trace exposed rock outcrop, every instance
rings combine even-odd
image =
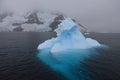
[[[27,17],[28,20],[24,23],[33,24],[35,23],[36,24],[44,24],[44,22],[40,21],[36,12],[32,13]]]
[[[12,30],[15,32],[22,32],[24,29],[20,26],[15,28]]]
[[[50,25],[50,26],[53,32],[57,27],[59,23],[60,24],[62,19],[63,20],[64,20],[64,16],[62,15],[58,15]]]

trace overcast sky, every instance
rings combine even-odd
[[[17,11],[18,13],[21,10],[23,10],[31,8],[39,8],[43,10],[55,11],[59,11],[71,17],[76,19],[77,20],[82,24],[88,28],[88,29],[92,31],[103,32],[120,32],[120,0],[3,0],[4,2],[4,7],[10,8]]]

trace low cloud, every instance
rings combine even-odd
[[[120,1],[118,0],[1,0],[1,4],[2,6],[1,8],[7,9],[16,12],[21,13],[27,10],[38,9],[49,11],[59,11],[69,16],[74,18],[84,25],[90,30],[92,31],[103,32],[120,32],[120,23],[119,25],[120,17],[120,11],[119,9],[120,5]]]

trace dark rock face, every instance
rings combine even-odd
[[[38,13],[33,12],[35,13],[30,14],[27,18],[28,20],[26,22],[20,23],[13,23],[12,26],[18,26],[12,30],[14,31],[17,32],[22,32],[24,30],[21,26],[26,23],[29,24],[45,24],[39,20],[37,14]]]
[[[36,12],[35,12],[31,14],[27,17],[28,20],[24,23],[32,24],[36,23],[37,24],[45,24],[39,20]]]
[[[20,26],[24,23],[13,23],[12,26]]]
[[[0,17],[0,22],[2,22],[4,18],[8,17],[7,16],[7,14],[1,14]]]
[[[59,15],[53,20],[55,21],[51,23],[50,26],[52,29],[53,32],[57,27],[59,23],[60,24],[62,19],[63,20],[64,20],[64,16],[63,15]]]
[[[11,25],[16,26],[18,26],[12,30],[15,32],[22,32],[24,29],[21,27],[22,23],[14,23]]]
[[[24,29],[20,26],[15,28],[12,30],[15,32],[22,32]]]
[[[20,23],[14,23],[11,25],[16,26],[20,26],[26,23],[29,24],[45,24],[39,20],[37,14],[38,13],[33,12],[35,13],[30,14],[27,18],[28,20],[26,22]]]

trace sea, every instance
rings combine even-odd
[[[0,80],[70,80],[63,75],[50,68],[50,66],[45,64],[45,63],[36,57],[38,55],[38,51],[37,48],[39,44],[53,37],[55,37],[55,33],[49,32],[0,32]],[[100,53],[96,55],[86,59],[81,63],[84,65],[85,70],[87,70],[87,74],[88,74],[91,80],[120,80],[120,33],[91,33],[91,34],[87,36],[95,39],[101,43],[106,45],[109,46],[109,49],[98,49],[96,50]],[[76,80],[75,78],[74,80]]]

